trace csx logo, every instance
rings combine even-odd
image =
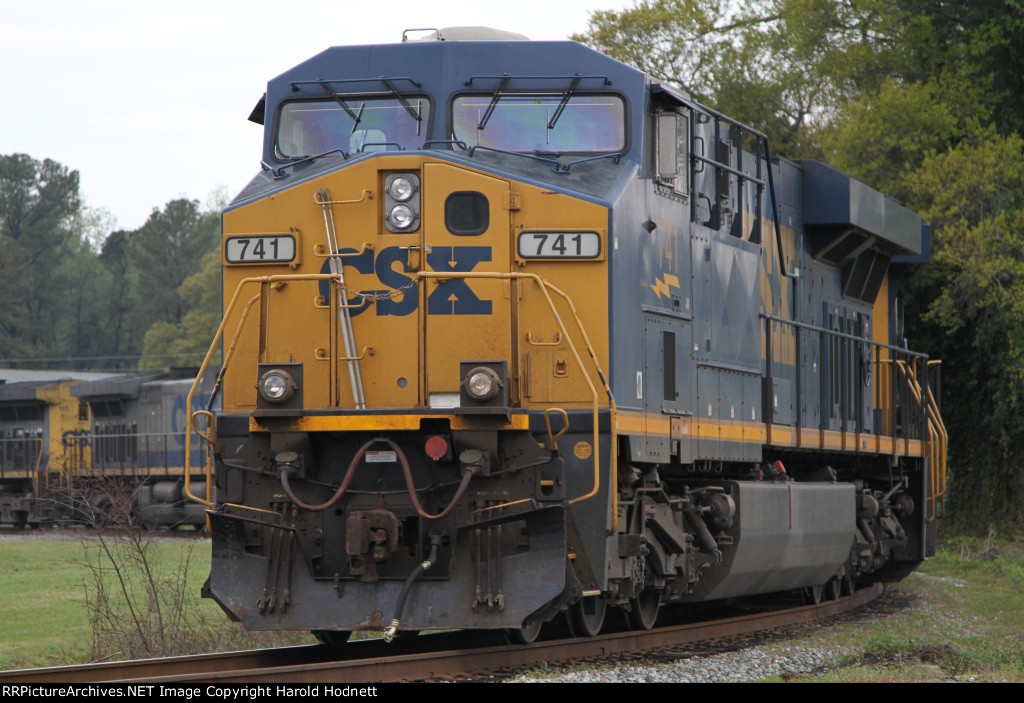
[[[366,295],[383,295],[411,284],[414,279],[407,275],[408,248],[394,246],[380,250],[375,259],[372,251],[365,251],[357,256],[348,256],[343,259],[344,267],[362,274],[373,274],[386,288],[378,290],[359,290]],[[448,279],[432,291],[427,298],[427,315],[489,315],[492,311],[492,301],[480,299],[469,286],[466,279]],[[434,247],[426,254],[426,263],[434,272],[470,272],[480,263],[492,261],[491,247],[482,246],[456,246],[452,247]],[[376,316],[404,316],[413,313],[419,305],[419,296],[410,290],[400,299],[383,298],[375,301]],[[370,308],[366,305],[350,309],[351,316],[357,316]],[[324,281],[320,285],[320,293],[325,299],[328,295],[328,282]],[[330,261],[325,261],[320,273],[330,273]],[[341,249],[341,254],[356,254],[356,249]]]

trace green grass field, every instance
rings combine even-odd
[[[88,603],[96,600],[97,567],[101,567],[111,604],[107,608],[130,632],[131,614],[124,611],[119,579],[103,556],[99,543],[84,530],[81,538],[51,538],[45,533],[24,533],[24,538],[16,539],[12,530],[1,530],[0,535],[0,670],[72,664],[105,658],[125,658],[123,643],[110,634],[95,636],[91,617],[98,611]],[[314,641],[310,634],[253,636],[229,621],[214,602],[198,598],[200,589],[209,571],[210,541],[178,538],[152,541],[145,546],[147,565],[153,569],[153,578],[170,597],[163,607],[161,637],[181,631],[172,644],[176,649],[172,653],[237,649],[268,644],[294,644]],[[153,610],[140,589],[138,570],[124,569],[141,607],[138,615],[153,631],[161,628],[152,620]],[[140,550],[129,550],[125,562],[131,561]],[[189,623],[174,623],[177,614],[187,618]],[[186,596],[176,595],[184,585]],[[182,571],[187,581],[181,584]]]
[[[44,541],[35,539],[17,540],[6,539],[0,542],[0,670],[81,661],[87,656],[90,630],[83,581],[87,571],[79,565],[83,558],[83,547],[77,542]]]
[[[901,583],[891,587],[906,600],[907,607],[895,614],[881,619],[820,630],[811,642],[823,647],[846,646],[853,650],[842,667],[817,680],[839,682],[906,682],[951,681],[1024,682],[1024,542],[964,537],[948,537],[942,540],[937,555]]]

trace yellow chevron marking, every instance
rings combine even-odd
[[[663,279],[657,276],[654,285],[650,286],[660,300],[663,294],[667,299],[671,294],[671,288],[679,288],[679,281],[676,275],[665,273]]]

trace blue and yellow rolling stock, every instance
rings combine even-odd
[[[19,528],[74,519],[78,512],[68,500],[72,477],[90,460],[87,443],[81,440],[89,432],[89,408],[72,396],[72,389],[81,378],[58,378],[0,384],[0,524],[8,524]]]
[[[91,420],[82,442],[88,446],[90,458],[80,476],[104,489],[92,499],[93,511],[103,515],[113,509],[114,517],[126,515],[125,506],[110,506],[111,500],[130,500],[130,515],[141,524],[151,527],[205,526],[203,507],[185,498],[185,436],[189,433],[192,410],[207,407],[210,401],[215,373],[209,374],[200,387],[191,407],[186,404],[192,385],[190,372],[172,368],[170,373],[131,374],[114,376],[76,385],[70,392],[89,407]],[[204,460],[203,449],[194,435],[189,442],[191,455],[188,465],[198,467]],[[201,472],[196,472],[192,489],[205,494]]]
[[[945,433],[935,398],[939,366],[903,344],[899,286],[928,256],[928,230],[919,217],[874,190],[822,164],[773,159],[764,135],[697,103],[680,91],[581,45],[443,30],[420,42],[331,48],[273,79],[250,119],[264,125],[263,169],[223,213],[224,319],[217,337],[225,356],[217,390],[224,409],[197,422],[216,451],[210,495],[195,495],[208,506],[214,549],[207,595],[251,629],[309,629],[334,642],[355,630],[506,629],[526,641],[563,611],[576,633],[595,634],[610,610],[621,610],[638,629],[652,627],[663,605],[798,589],[818,599],[871,580],[900,578],[931,552],[944,489]]]
[[[17,527],[81,523],[106,526],[124,526],[126,519],[148,527],[205,526],[206,520],[202,507],[184,498],[185,437],[192,412],[185,404],[192,385],[192,373],[117,374],[44,372],[22,372],[39,380],[0,384],[0,523]],[[213,373],[195,399],[195,408],[206,407],[211,397]],[[193,438],[190,465],[200,467],[204,459],[202,446]],[[198,472],[193,488],[202,491],[202,472]]]

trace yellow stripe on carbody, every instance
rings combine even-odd
[[[619,435],[651,435],[676,439],[686,436],[762,445],[866,454],[887,454],[911,456],[925,456],[925,447],[923,441],[862,433],[800,428],[783,425],[729,420],[667,416],[620,410],[617,415],[616,426]],[[673,421],[677,431],[672,431]]]
[[[451,430],[466,430],[481,429],[481,425],[486,425],[486,429],[516,430],[529,430],[529,417],[525,414],[514,415],[507,419],[503,417],[471,415],[399,414],[392,415],[374,414],[360,414],[358,415],[304,415],[300,417],[271,418],[275,431],[316,432],[369,431],[420,431],[422,420],[448,419]],[[270,431],[268,424],[263,418],[249,417],[249,428],[251,432],[265,432]]]

